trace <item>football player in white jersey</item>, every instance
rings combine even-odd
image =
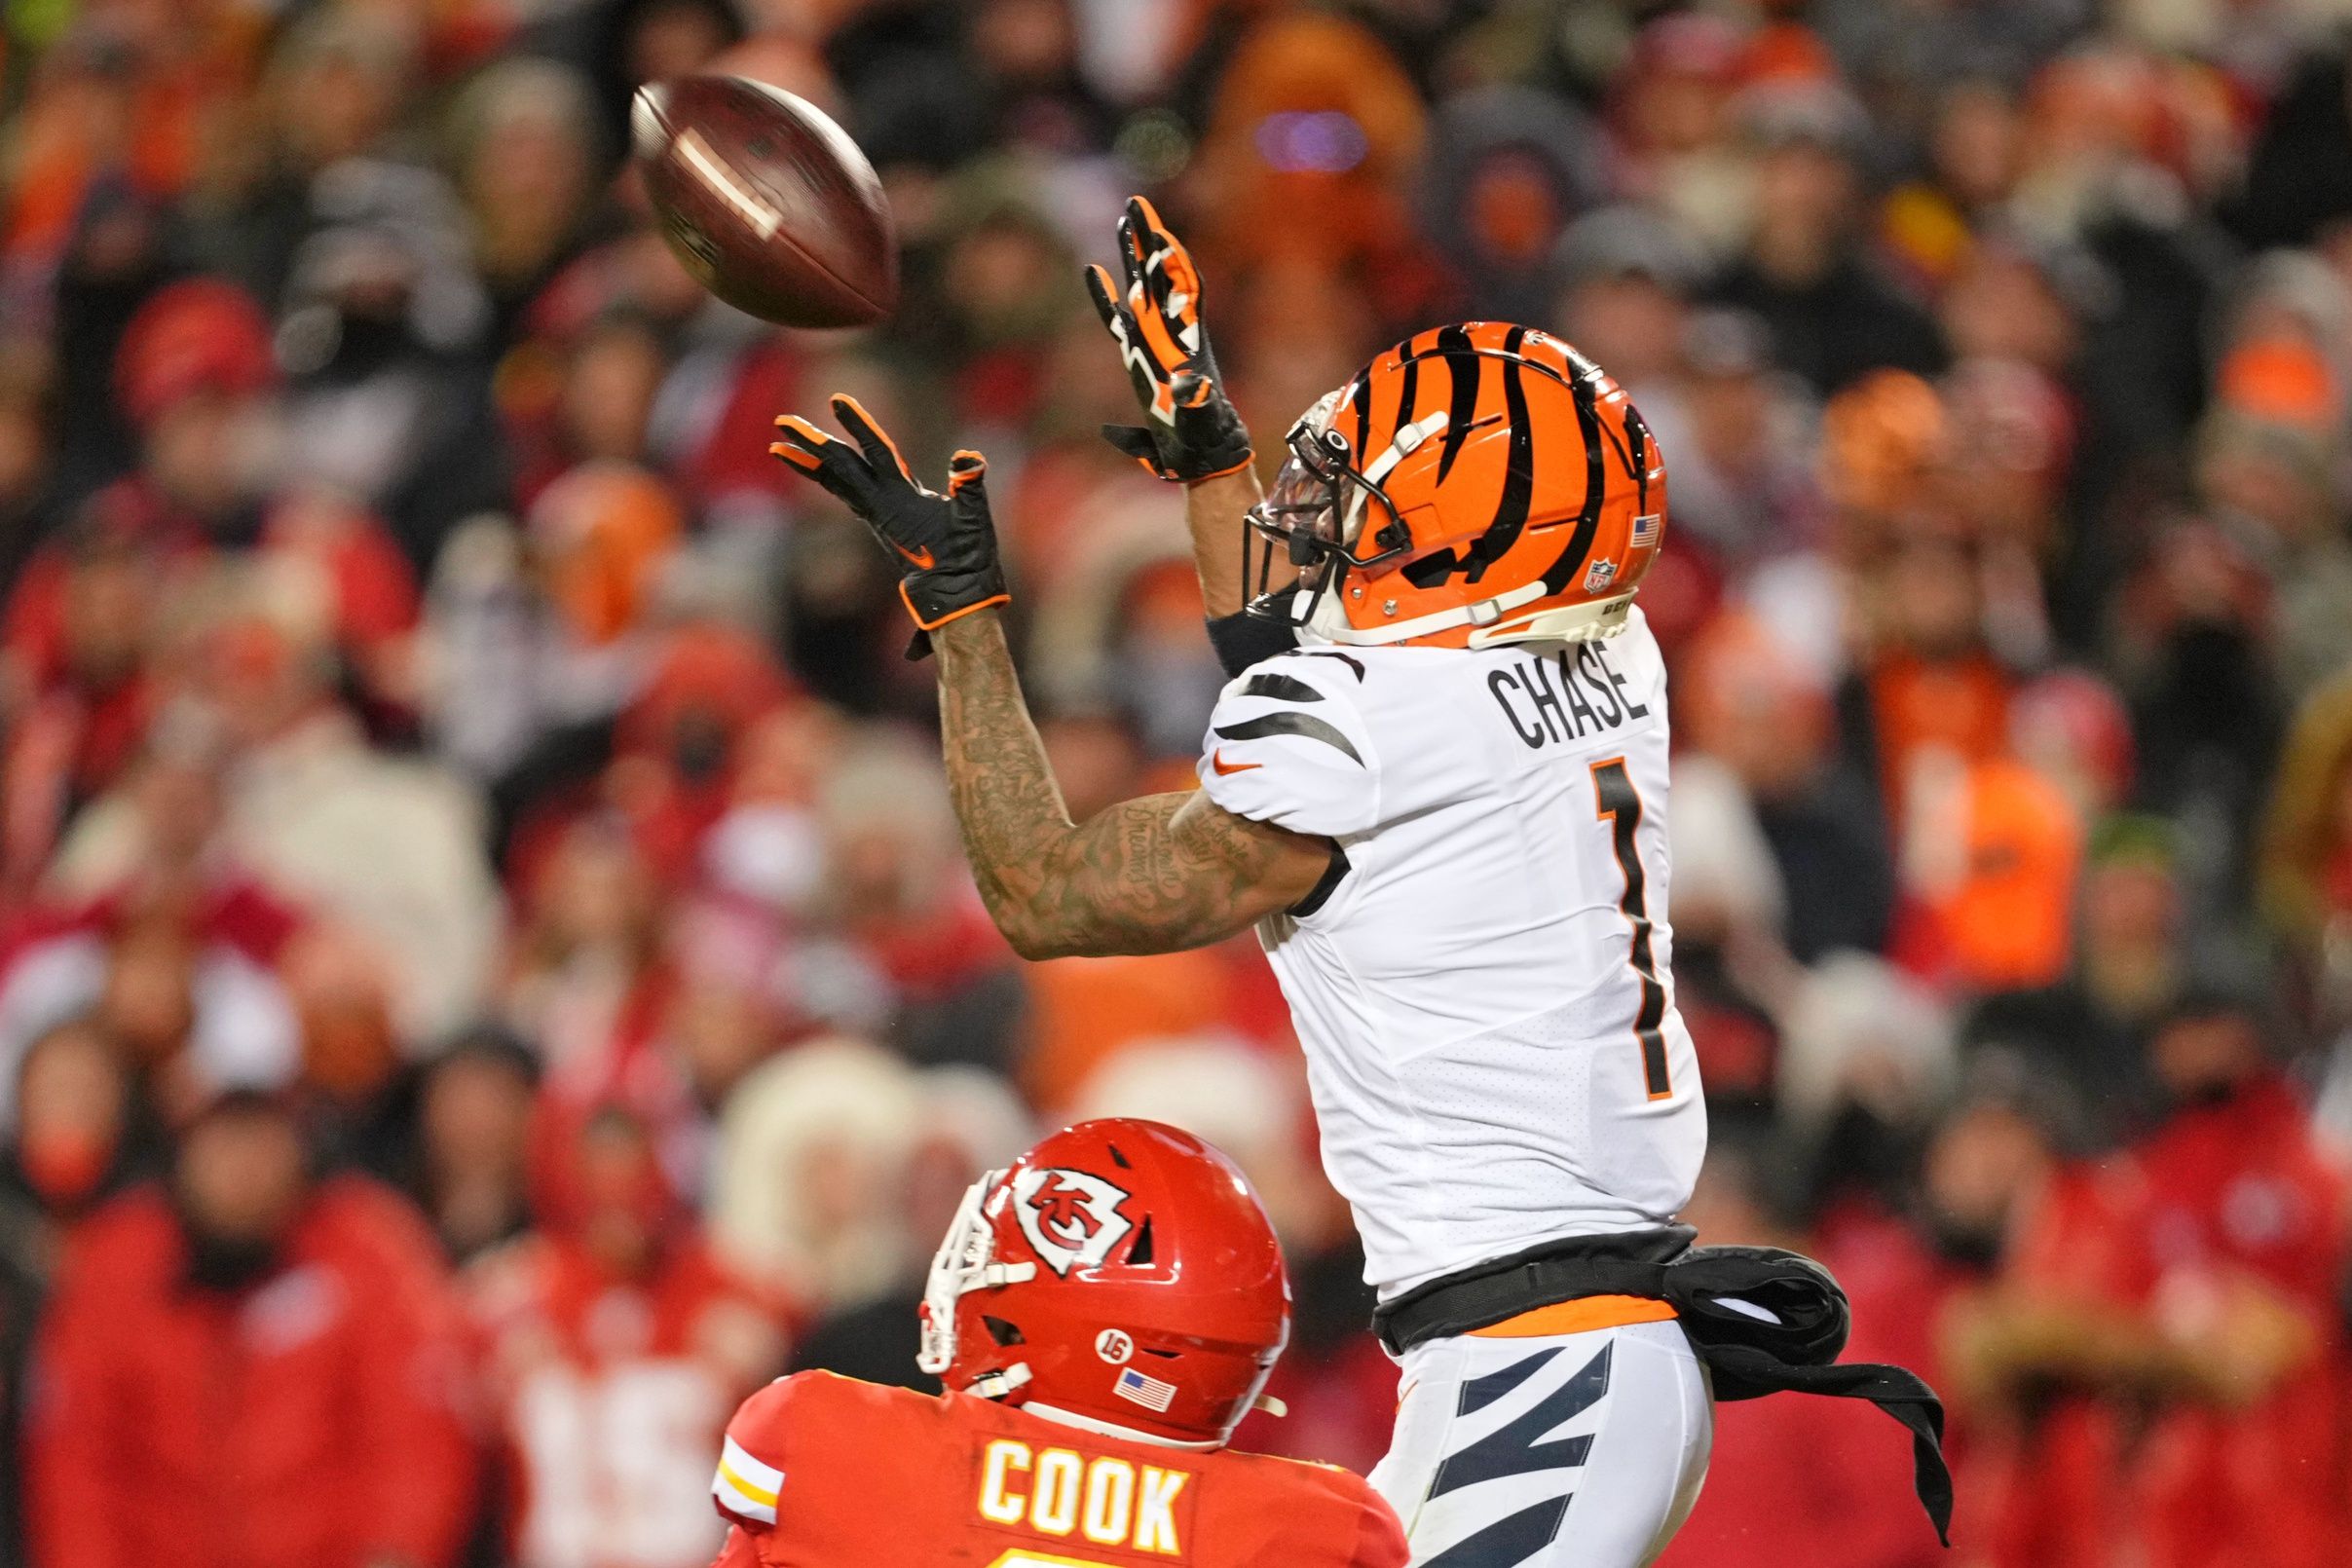
[[[1695,1501],[1713,1429],[1707,1376],[1664,1300],[1579,1287],[1580,1269],[1671,1258],[1689,1240],[1674,1223],[1704,1151],[1704,1114],[1692,1044],[1673,1005],[1666,845],[1668,723],[1661,657],[1632,598],[1663,532],[1664,465],[1626,394],[1598,366],[1545,332],[1495,322],[1441,327],[1390,350],[1297,422],[1272,494],[1260,496],[1248,436],[1218,386],[1190,259],[1139,200],[1121,228],[1127,285],[1094,269],[1089,284],[1148,408],[1145,428],[1108,433],[1160,475],[1183,483],[1215,642],[1235,674],[1213,712],[1195,791],[1130,801],[1072,824],[1025,706],[997,611],[1006,602],[978,453],[956,454],[945,496],[922,487],[853,399],[833,399],[849,443],[788,415],[773,451],[846,501],[910,568],[902,593],[939,665],[946,765],[968,856],[992,916],[1027,957],[1183,950],[1254,926],[1287,995],[1305,1051],[1329,1176],[1353,1208],[1404,1389],[1394,1446],[1372,1477],[1405,1521],[1418,1564],[1634,1568],[1659,1552]],[[1244,606],[1252,554],[1261,594]]]

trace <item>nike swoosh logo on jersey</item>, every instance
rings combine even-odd
[[[1212,756],[1213,768],[1218,775],[1228,775],[1260,767],[1264,765],[1245,763],[1229,764],[1222,759],[1221,748]]]

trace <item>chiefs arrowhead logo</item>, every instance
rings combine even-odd
[[[1059,1276],[1066,1276],[1073,1267],[1099,1267],[1107,1259],[1113,1248],[1134,1229],[1134,1223],[1118,1210],[1131,1194],[1096,1175],[1076,1170],[1032,1168],[1020,1173],[1012,1183],[1012,1195],[1017,1218],[1027,1239],[1044,1262]]]

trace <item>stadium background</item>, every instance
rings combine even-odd
[[[994,938],[962,871],[889,572],[857,524],[764,457],[767,418],[849,389],[935,466],[954,441],[991,454],[1028,682],[1074,809],[1187,778],[1217,672],[1200,632],[1177,502],[1096,438],[1130,392],[1078,283],[1131,188],[1151,192],[1204,263],[1211,326],[1260,448],[1383,343],[1441,319],[1499,315],[1565,333],[1630,387],[1671,465],[1672,526],[1643,601],[1674,666],[1677,976],[1714,1105],[1715,1149],[1692,1215],[1710,1240],[1784,1240],[1824,1256],[1855,1295],[1858,1354],[1918,1365],[1947,1392],[1961,1505],[1950,1558],[1919,1520],[1898,1435],[1871,1412],[1787,1398],[1724,1410],[1712,1482],[1670,1565],[2222,1568],[2340,1563],[2352,1518],[2344,1162],[2352,1157],[2351,113],[2341,0],[1512,0],[1310,5],[1176,0],[11,0],[0,165],[0,1562],[696,1568],[714,1546],[707,1457],[732,1400],[787,1365],[909,1378],[920,1271],[964,1181],[1054,1122],[1112,1111],[1190,1124],[1252,1170],[1294,1256],[1300,1322],[1252,1444],[1367,1466],[1385,1441],[1395,1378],[1367,1336],[1346,1217],[1318,1176],[1286,1014],[1254,949],[1023,965]],[[783,335],[708,303],[668,258],[619,160],[633,85],[704,66],[762,76],[836,111],[883,170],[907,250],[904,308],[870,334]]]

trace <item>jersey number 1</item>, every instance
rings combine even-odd
[[[1633,1027],[1641,1050],[1646,1096],[1653,1101],[1671,1097],[1665,1043],[1661,1030],[1666,998],[1655,967],[1652,923],[1647,915],[1646,880],[1635,839],[1642,819],[1642,803],[1622,757],[1592,764],[1597,819],[1611,824],[1615,854],[1624,878],[1624,890],[1619,907],[1631,924],[1629,962],[1640,983],[1640,1003]]]

